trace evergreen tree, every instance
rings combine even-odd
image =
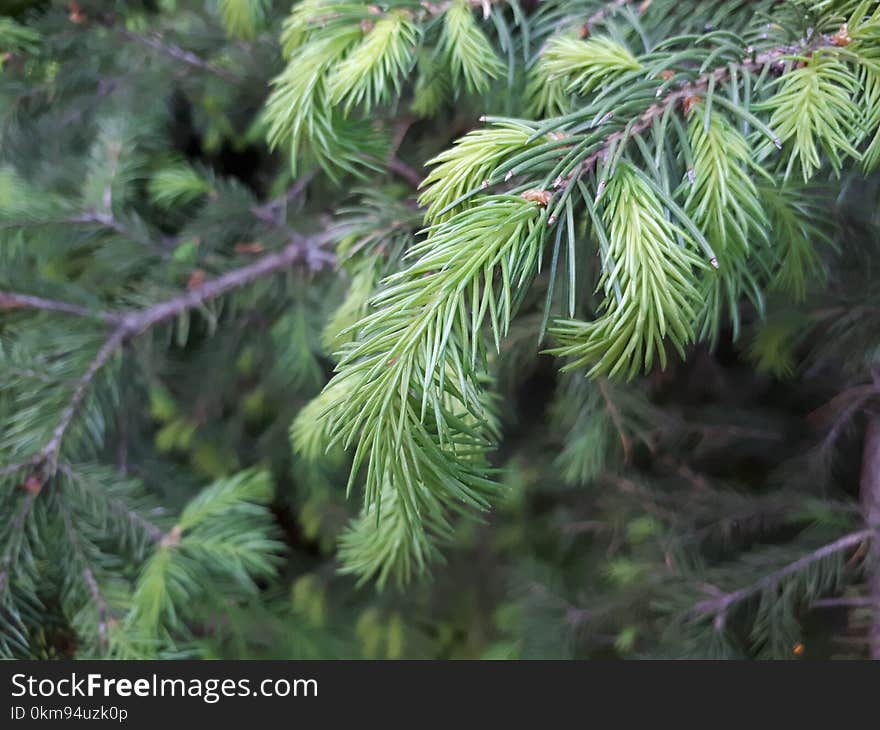
[[[873,268],[880,220],[880,3],[874,0],[451,0],[447,2],[324,0],[80,0],[15,2],[0,20],[0,656],[402,657],[778,657],[880,655],[880,372]]]

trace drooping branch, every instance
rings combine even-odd
[[[876,537],[876,529],[870,528],[848,534],[809,553],[747,586],[728,593],[721,593],[697,603],[691,611],[695,617],[714,616],[716,629],[721,630],[724,626],[729,611],[733,606],[764,591],[772,589],[786,578],[802,571],[811,565],[839,552],[855,547]]]

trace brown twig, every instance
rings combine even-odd
[[[0,310],[23,309],[33,309],[70,314],[76,316],[89,319],[96,319],[109,324],[119,324],[121,315],[108,312],[95,311],[85,307],[69,303],[35,296],[6,292],[0,292]]]
[[[416,170],[398,158],[394,157],[387,162],[387,169],[399,176],[417,188],[421,185],[422,177]]]
[[[846,607],[851,608],[866,607],[870,607],[874,605],[871,598],[862,596],[854,596],[850,597],[835,597],[819,599],[812,603],[812,607],[817,608],[829,608]]]
[[[309,184],[317,174],[314,171],[300,177],[284,194],[262,205],[251,208],[251,213],[258,219],[264,222],[274,225],[278,225],[279,221],[278,216],[279,212],[284,210],[288,205],[303,194]]]

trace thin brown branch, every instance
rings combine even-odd
[[[735,605],[757,594],[775,587],[784,579],[805,569],[811,565],[837,553],[857,546],[876,537],[876,529],[870,528],[848,534],[809,553],[747,586],[728,593],[722,593],[699,602],[693,607],[692,612],[695,616],[715,616],[715,628],[721,630],[724,626],[728,611]]]
[[[253,263],[234,270],[172,298],[125,317],[120,328],[126,330],[126,336],[137,335],[184,312],[198,307],[205,303],[297,263],[305,263],[316,269],[335,262],[335,256],[321,248],[322,236],[310,236],[297,235],[295,240],[279,251],[265,255]]]
[[[0,223],[0,229],[19,228],[28,228],[45,226],[72,224],[90,224],[104,226],[109,228],[122,235],[127,235],[127,231],[122,224],[109,213],[91,210],[80,214],[57,218],[51,218],[8,220]]]
[[[25,309],[33,309],[70,314],[79,317],[99,320],[109,324],[119,324],[121,319],[120,315],[112,313],[92,310],[88,308],[65,302],[34,296],[0,291],[0,310]]]
[[[119,235],[144,244],[153,248],[159,255],[167,255],[169,249],[176,243],[172,237],[162,237],[162,246],[150,239],[146,239],[136,231],[132,230],[110,212],[104,211],[88,210],[80,214],[59,218],[31,219],[5,221],[0,223],[0,229],[20,228],[24,229],[37,227],[74,224],[79,225],[93,225],[109,229]]]
[[[31,467],[38,461],[38,457],[32,457],[24,461],[11,463],[0,467],[0,477],[8,476],[16,472],[25,470],[26,468]]]
[[[416,188],[420,187],[422,180],[422,176],[419,172],[403,161],[396,157],[392,157],[387,164],[387,169],[407,181]]]
[[[880,395],[880,386],[875,383],[854,386],[837,395],[829,401],[812,412],[807,417],[807,421],[815,426],[827,429],[827,433],[823,439],[821,446],[821,451],[827,451],[834,446],[841,433],[851,421],[863,408],[867,401]]]
[[[819,599],[810,604],[815,608],[829,608],[846,607],[850,608],[867,607],[873,606],[872,598],[867,597],[854,596],[850,597],[836,597]]]

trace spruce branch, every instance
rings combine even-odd
[[[791,70],[788,60],[793,56],[809,55],[825,50],[830,51],[841,50],[830,35],[816,34],[811,40],[775,46],[759,53],[749,52],[749,56],[735,63],[722,66],[700,75],[694,80],[676,85],[661,95],[660,100],[652,104],[622,128],[605,136],[595,149],[581,159],[573,173],[566,177],[560,177],[553,182],[554,188],[571,188],[586,174],[621,150],[623,146],[648,131],[656,122],[681,106],[686,114],[693,105],[703,99],[710,88],[714,89],[730,79],[732,73],[757,73],[769,67],[784,75]],[[771,141],[776,148],[781,149],[783,141],[773,134]],[[600,197],[608,180],[602,179],[596,196]],[[613,119],[613,113],[609,113],[601,122]],[[534,136],[538,136],[547,125],[543,125]]]
[[[856,547],[867,541],[873,541],[876,537],[876,527],[850,533],[805,555],[749,585],[728,593],[722,593],[699,602],[693,608],[691,613],[694,617],[713,616],[716,630],[720,631],[724,628],[729,611],[737,604],[762,592],[774,589],[782,580],[799,573],[814,564],[842,551]]]
[[[49,440],[33,459],[33,463],[43,469],[43,478],[47,479],[55,475],[63,439],[84,401],[92,381],[126,340],[130,333],[124,319],[99,349],[91,362],[75,384],[71,396],[62,412]]]
[[[7,465],[0,470],[0,476],[17,471],[28,465],[41,469],[45,480],[55,475],[63,441],[67,432],[80,409],[96,376],[127,341],[185,312],[199,307],[209,301],[298,263],[304,263],[314,270],[331,263],[336,259],[321,247],[325,237],[322,233],[310,236],[293,233],[293,241],[281,250],[264,256],[251,264],[238,268],[176,296],[138,311],[107,315],[107,320],[116,325],[75,384],[70,397],[48,441],[42,449],[29,460],[18,464]],[[19,295],[4,295],[16,301]]]

